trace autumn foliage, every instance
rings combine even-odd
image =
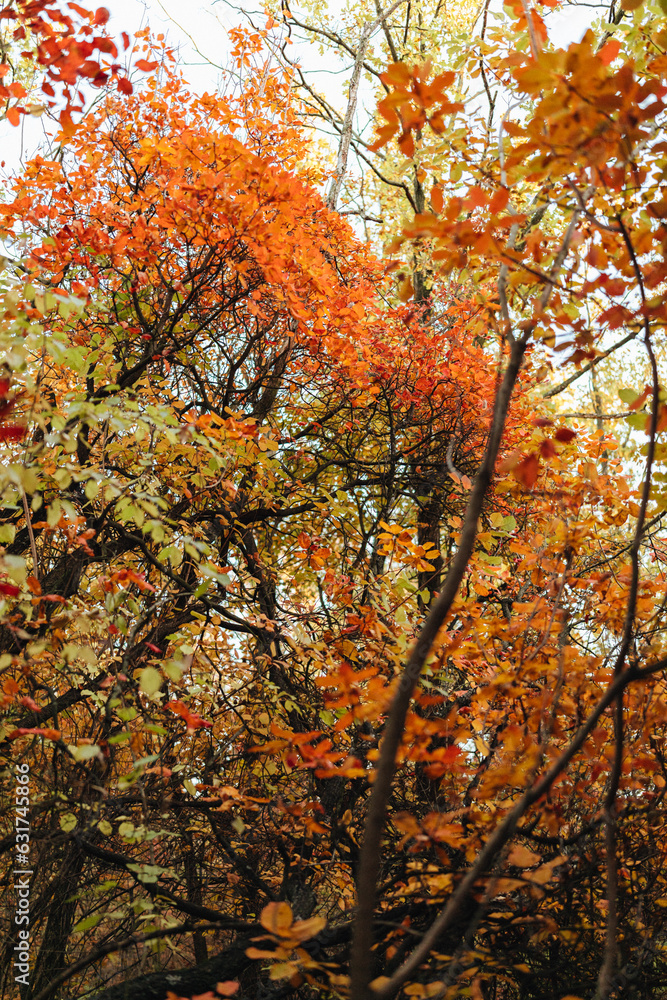
[[[105,29],[111,15],[105,6],[91,11],[77,3],[60,3],[56,0],[10,0],[0,8],[0,25],[5,26],[6,35],[3,39],[0,67],[0,99],[5,103],[3,117],[16,127],[26,113],[41,114],[45,108],[56,108],[64,136],[73,130],[75,115],[83,110],[86,98],[81,88],[87,84],[98,89],[112,83],[124,95],[132,94],[133,87],[128,75],[129,62],[127,56],[134,56],[136,48],[127,53],[131,43],[127,32],[123,32],[121,50]],[[26,62],[34,67],[41,76],[39,92],[31,94],[19,72]],[[154,70],[158,63],[139,58],[134,60],[134,68],[144,72]]]
[[[665,278],[667,37],[657,10],[646,4],[602,41],[592,32],[563,50],[548,42],[548,5],[520,5],[497,27],[470,37],[455,68],[396,56],[381,76],[374,151],[414,180],[411,208],[382,255],[321,197],[329,174],[318,158],[291,74],[266,58],[274,27],[230,34],[242,87],[204,96],[190,92],[167,45],[144,32],[131,43],[145,80],[131,92],[116,64],[89,64],[94,53],[117,58],[100,15],[73,8],[85,31],[43,4],[20,4],[8,14],[38,38],[37,61],[65,88],[62,157],[35,156],[13,180],[0,207],[0,226],[9,258],[0,294],[5,362],[0,383],[0,683],[4,854],[9,872],[15,859],[14,776],[19,763],[30,773],[30,1000],[89,995],[99,998],[312,997],[549,1000],[656,996],[664,993],[667,922],[665,619]],[[619,387],[621,414],[569,412],[559,399],[626,344],[641,358],[641,378]],[[483,78],[515,96],[521,111],[487,127],[472,94]],[[92,112],[72,118],[72,88],[81,74],[105,90]],[[16,926],[6,919],[4,991],[11,997]],[[13,913],[12,883],[5,881],[6,914]]]

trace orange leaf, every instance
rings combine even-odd
[[[10,733],[6,738],[7,740],[11,741],[25,735],[37,735],[52,741],[57,742],[61,739],[61,735],[60,731],[52,729],[30,728],[18,728]]]
[[[236,981],[225,981],[216,983],[216,990],[219,995],[228,997],[233,995],[239,990],[239,983]]]
[[[256,948],[251,946],[245,950],[245,954],[252,959],[263,959],[265,958],[272,959],[276,958],[276,953],[274,952]]]
[[[389,67],[381,76],[382,81],[387,84],[392,84],[397,87],[405,89],[410,84],[412,79],[412,74],[404,62],[397,62],[390,65]]]
[[[605,44],[599,52],[598,55],[604,65],[609,65],[619,54],[621,48],[621,44],[617,39],[612,39]]]
[[[493,194],[489,203],[489,210],[491,214],[496,215],[505,209],[509,200],[510,191],[506,188],[501,188]]]
[[[541,856],[533,852],[527,848],[521,845],[515,845],[509,853],[508,858],[509,863],[518,867],[527,868],[535,866],[542,860]]]
[[[515,449],[508,454],[498,465],[498,472],[505,473],[513,470],[517,465],[521,459],[521,453],[519,450]]]
[[[667,429],[667,405],[663,403],[660,406],[656,430],[659,433]]]
[[[301,942],[308,940],[314,937],[322,931],[326,925],[326,918],[316,916],[305,920],[294,923],[290,929],[290,936]]]

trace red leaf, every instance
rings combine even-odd
[[[94,19],[94,24],[98,25],[102,25],[107,23],[110,18],[110,14],[107,8],[103,7],[99,7],[95,12]]]
[[[14,584],[4,583],[0,583],[0,594],[8,596],[15,597],[20,593],[20,588]]]
[[[16,424],[2,424],[0,427],[0,441],[20,441],[23,437],[26,428],[22,425]]]
[[[7,110],[6,115],[7,120],[14,126],[19,126],[21,119],[21,115],[19,109],[12,107]]]
[[[179,700],[175,700],[167,703],[165,707],[169,709],[184,719],[189,729],[208,728],[212,728],[212,723],[204,720],[191,712],[184,703]]]
[[[122,93],[128,95],[132,95],[133,91],[132,85],[128,79],[124,77],[118,79],[117,84],[118,90]]]
[[[150,642],[146,641],[144,644],[147,648],[154,652],[158,654],[162,654],[162,650],[157,646],[154,644]]]
[[[556,456],[557,453],[554,445],[551,440],[546,440],[540,443],[540,454],[543,459],[548,460]]]
[[[539,470],[539,458],[537,454],[531,453],[523,458],[521,462],[513,469],[513,473],[519,483],[526,489],[531,489],[536,482]]]
[[[95,78],[102,73],[100,63],[94,60],[86,60],[79,68],[79,73],[84,76],[91,78]]]
[[[142,59],[137,60],[135,64],[136,68],[144,72],[150,72],[154,70],[158,65],[157,61],[150,62]]]
[[[576,431],[566,428],[558,428],[554,435],[554,439],[559,442],[567,444],[571,442],[577,435]]]

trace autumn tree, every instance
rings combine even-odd
[[[660,996],[665,978],[664,552],[661,542],[664,434],[664,31],[662,13],[648,2],[598,38],[591,32],[564,51],[549,44],[540,7],[522,5],[461,47],[455,71],[427,58],[437,33],[420,30],[388,68],[372,66],[383,88],[371,150],[423,191],[383,260],[354,235],[309,144],[309,110],[275,61],[276,25],[231,34],[244,88],[223,96],[189,94],[165,45],[140,35],[134,55],[159,68],[138,93],[106,96],[71,132],[62,160],[33,159],[0,207],[10,265],[2,292],[6,374],[3,384],[2,545],[3,848],[9,873],[17,855],[13,802],[18,765],[30,774],[32,972],[22,996],[50,997],[310,996],[532,998]],[[562,416],[560,394],[623,340],[645,352],[650,381],[622,388],[632,446],[620,449],[616,423]],[[470,80],[520,102],[495,136],[479,123],[479,101]],[[6,991],[13,989],[13,882],[6,879]],[[428,273],[427,300],[414,276]],[[437,496],[437,519],[423,516]]]

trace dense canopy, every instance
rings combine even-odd
[[[143,31],[123,44],[139,73],[112,63],[120,48],[105,34],[106,11],[15,1],[2,10],[11,27],[3,52],[8,122],[28,113],[35,94],[17,80],[39,70],[61,133],[6,184],[0,214],[6,264],[0,289],[4,362],[0,379],[0,722],[3,878],[2,994],[24,1000],[198,998],[584,1000],[667,996],[667,761],[665,517],[667,154],[667,30],[661,5],[632,0],[564,49],[548,39],[550,2],[514,5],[492,23],[488,3],[455,34],[451,14],[420,0],[386,10],[356,3],[335,30],[315,3],[230,32],[231,66],[219,93],[193,93],[164,39]],[[288,54],[286,36],[299,28],[352,61],[346,112],[337,113]],[[377,88],[374,136],[358,128],[359,79]],[[329,158],[318,130],[327,126],[336,138]],[[85,111],[84,79],[100,92]]]

